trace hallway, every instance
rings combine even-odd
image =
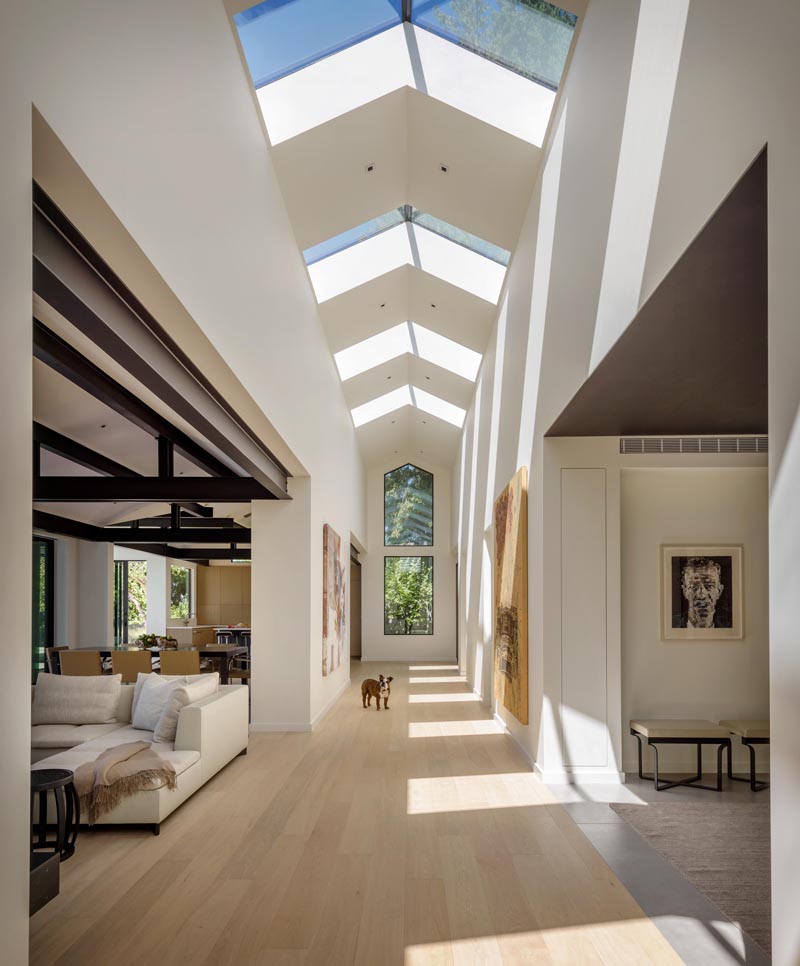
[[[669,963],[680,961],[550,792],[534,777],[509,738],[502,734],[452,665],[355,664],[352,684],[314,734],[252,734],[249,755],[235,760],[166,822],[158,839],[142,829],[102,830],[81,835],[74,859],[63,866],[62,894],[32,919],[31,963],[37,966],[130,966],[147,962],[249,966],[257,964],[396,964]],[[363,676],[394,674],[389,712],[362,709],[359,688]]]

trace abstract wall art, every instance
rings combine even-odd
[[[342,558],[341,547],[341,538],[331,526],[325,524],[323,530],[323,636],[322,675],[326,676],[334,672],[341,665],[343,644],[346,630],[345,562]]]

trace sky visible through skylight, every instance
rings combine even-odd
[[[466,414],[465,410],[415,386],[407,385],[387,393],[351,410],[354,425],[358,427],[406,406],[412,406],[460,428],[462,427]]]
[[[542,0],[411,0],[411,23],[534,81],[556,89],[561,79],[577,20],[576,16]],[[266,0],[234,16],[253,83],[258,88],[402,23],[402,0]]]

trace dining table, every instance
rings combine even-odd
[[[206,645],[192,645],[178,646],[177,650],[192,650],[197,651],[203,656],[220,658],[220,684],[225,685],[229,683],[229,673],[232,661],[247,655],[249,651],[247,645],[210,643]],[[139,647],[132,645],[111,645],[109,646],[90,646],[77,648],[78,650],[98,652],[102,658],[110,657],[114,652],[144,650],[148,651],[154,656],[171,649],[159,646]],[[60,673],[59,651],[55,650],[52,655],[56,666],[56,673]]]

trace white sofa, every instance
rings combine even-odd
[[[98,824],[147,824],[156,835],[161,822],[226,764],[239,754],[246,753],[248,742],[248,689],[237,685],[220,686],[218,691],[181,709],[174,743],[160,742],[154,744],[154,749],[174,765],[177,775],[177,789],[170,790],[162,786],[138,792],[99,819]],[[122,685],[115,722],[105,724],[69,725],[38,724],[32,727],[32,769],[65,768],[74,771],[81,763],[95,760],[104,749],[135,740],[153,741],[153,732],[134,729],[131,724],[134,686]]]

